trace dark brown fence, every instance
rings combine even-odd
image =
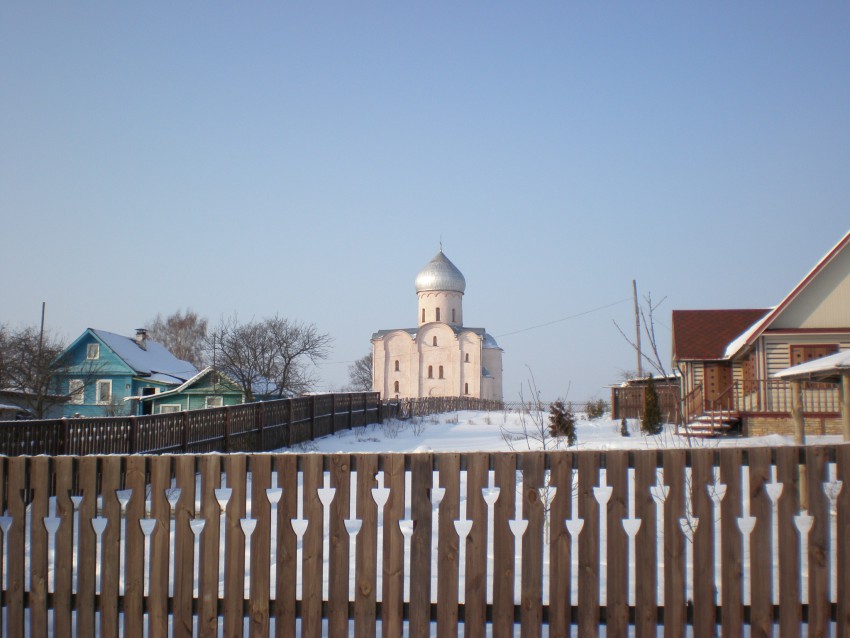
[[[291,454],[0,458],[0,585],[0,624],[9,636],[91,635],[158,636],[232,636],[428,636],[483,635],[489,624],[494,636],[540,637],[546,624],[549,636],[565,636],[576,624],[580,636],[597,636],[599,625],[607,625],[607,635],[652,635],[663,625],[665,635],[682,636],[690,624],[695,636],[742,635],[747,624],[754,635],[771,635],[776,624],[781,635],[847,635],[850,630],[850,443],[830,447],[442,454]]]
[[[144,416],[57,419],[53,420],[0,422],[0,454],[9,456],[24,455],[65,455],[157,453],[187,453],[261,451],[277,449],[332,434],[339,430],[381,421],[379,393],[345,393],[309,396],[210,409]]]
[[[611,413],[613,419],[639,419],[643,416],[646,385],[641,385],[611,386]],[[657,382],[656,386],[662,418],[669,423],[680,423],[679,385]]]
[[[383,417],[388,418],[405,419],[442,413],[465,410],[503,410],[504,404],[500,401],[461,396],[459,397],[432,397],[397,399],[389,400],[383,403]]]

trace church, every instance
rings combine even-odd
[[[444,254],[441,247],[439,253],[416,275],[415,286],[418,298],[417,327],[377,331],[372,337],[373,371],[373,390],[381,393],[382,398],[399,398],[441,396],[464,396],[494,400],[502,400],[502,350],[491,335],[482,328],[470,328],[463,325],[462,300],[466,286],[464,275]]]

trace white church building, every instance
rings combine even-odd
[[[491,335],[482,328],[470,328],[463,325],[462,299],[466,288],[465,278],[458,268],[444,255],[442,249],[416,276],[415,285],[418,298],[417,327],[377,331],[372,337],[373,369],[373,390],[381,393],[383,398],[398,398],[440,396],[464,396],[495,400],[502,400],[502,350]]]

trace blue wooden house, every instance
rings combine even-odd
[[[63,408],[63,416],[109,416],[143,414],[151,405],[137,398],[164,392],[180,386],[200,373],[190,362],[178,359],[160,344],[148,339],[146,330],[138,330],[134,338],[89,328],[59,356],[62,361],[61,372],[54,377],[54,388],[69,397]]]

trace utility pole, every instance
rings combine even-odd
[[[38,361],[40,366],[43,347],[44,330],[45,316],[46,302],[43,302],[42,305],[41,320],[39,337],[38,352]]]
[[[633,280],[633,294],[635,318],[636,341],[637,359],[637,378],[640,379],[643,377],[642,364],[641,338],[640,321],[640,316],[636,284],[636,280]]]

